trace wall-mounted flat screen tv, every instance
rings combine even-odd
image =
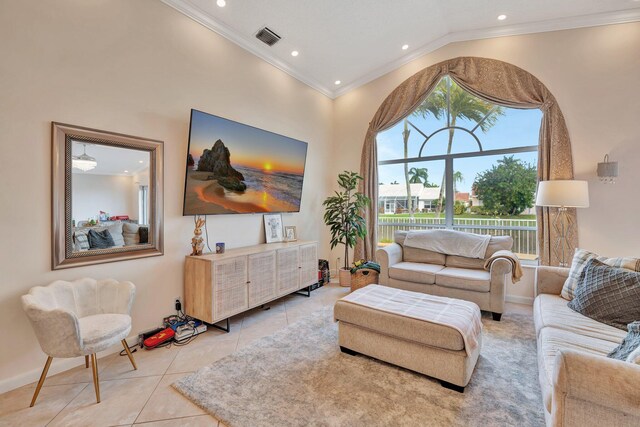
[[[304,142],[193,109],[191,115],[185,182],[183,215],[194,215],[281,212],[299,212],[301,200],[307,148],[308,144]]]

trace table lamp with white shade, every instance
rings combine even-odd
[[[546,207],[554,207],[558,208],[558,214],[554,222],[554,226],[558,234],[555,245],[557,254],[561,254],[560,266],[568,267],[565,250],[568,246],[568,238],[571,234],[575,225],[571,217],[567,215],[567,208],[589,208],[588,181],[572,180],[552,180],[539,182],[536,200],[536,205]]]

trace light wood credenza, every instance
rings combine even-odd
[[[318,282],[318,273],[317,242],[309,241],[297,241],[295,242],[263,244],[239,248],[229,249],[223,254],[210,254],[199,256],[186,256],[184,275],[184,292],[185,314],[208,323],[213,324],[226,319],[228,328],[228,318],[234,315],[313,285]]]

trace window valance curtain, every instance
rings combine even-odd
[[[377,245],[377,218],[378,182],[376,134],[392,127],[413,112],[425,99],[443,76],[448,75],[461,87],[482,99],[502,106],[528,109],[537,108],[544,112],[539,137],[538,180],[573,179],[573,166],[569,136],[563,115],[553,95],[538,79],[526,71],[508,63],[492,59],[473,57],[459,57],[430,66],[407,79],[384,100],[371,121],[365,137],[361,162],[361,174],[364,178],[360,190],[373,201],[365,213],[368,232],[367,237],[356,244],[355,258],[374,259]],[[559,265],[560,256],[553,246],[558,231],[553,228],[553,221],[558,209],[537,207],[538,246],[541,265]],[[570,250],[576,247],[578,238],[577,233],[568,237]],[[568,213],[576,223],[575,209],[569,209]]]

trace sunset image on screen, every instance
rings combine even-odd
[[[304,142],[195,110],[192,110],[186,177],[184,209],[184,215],[265,212],[298,212],[300,208],[307,144]]]

